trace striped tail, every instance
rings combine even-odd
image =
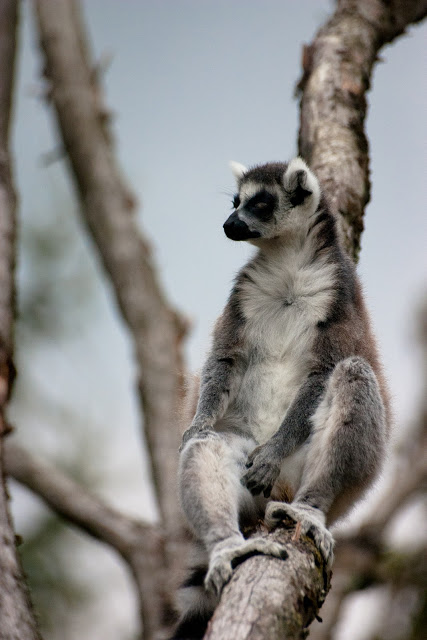
[[[169,640],[201,640],[205,633],[209,621],[213,613],[217,603],[217,599],[207,593],[204,587],[204,581],[207,571],[207,565],[199,565],[190,569],[190,573],[179,589],[177,597],[180,617],[173,635]]]

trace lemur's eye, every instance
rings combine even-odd
[[[241,201],[239,195],[236,194],[233,199],[233,206],[236,210],[239,206]]]
[[[245,209],[248,213],[253,215],[261,221],[268,222],[273,217],[275,208],[277,203],[277,197],[265,189],[262,189],[251,198],[245,205]]]

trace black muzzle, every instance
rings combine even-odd
[[[233,212],[229,217],[224,224],[223,227],[225,233],[228,238],[237,241],[246,240],[252,238],[258,238],[261,234],[257,231],[251,231],[248,226],[244,221],[240,220],[236,212]]]

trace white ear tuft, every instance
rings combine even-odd
[[[311,173],[309,168],[305,161],[299,156],[291,160],[288,164],[288,166],[284,174],[284,182],[286,183],[289,179],[291,175],[297,171],[302,170],[306,171],[308,175]]]
[[[234,161],[230,161],[230,167],[234,176],[237,181],[239,181],[247,171],[248,169],[242,164]]]
[[[301,157],[296,157],[290,161],[283,177],[285,188],[289,188],[295,182],[296,174],[301,171],[305,171],[305,184],[303,183],[304,188],[310,191],[312,194],[307,203],[307,204],[314,212],[317,208],[320,200],[321,192],[320,186],[317,178],[305,162]]]

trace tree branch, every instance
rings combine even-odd
[[[368,143],[364,129],[366,110],[366,93],[370,86],[373,67],[381,47],[403,33],[408,25],[421,20],[427,13],[427,0],[395,0],[391,3],[380,0],[338,0],[336,11],[328,22],[320,29],[313,42],[303,49],[303,76],[298,86],[301,93],[299,147],[300,154],[305,158],[317,175],[334,210],[341,215],[342,225],[347,250],[356,260],[360,250],[360,237],[363,230],[364,208],[370,196]]]
[[[14,277],[16,221],[16,195],[14,190],[9,149],[9,129],[15,65],[16,32],[18,17],[16,0],[4,0],[0,5],[0,620],[2,640],[37,640],[39,637],[15,545],[15,538],[11,519],[8,508],[8,498],[6,482],[3,469],[4,436],[8,430],[5,418],[5,410],[10,394],[14,376],[13,355],[13,323],[15,292]]]
[[[377,0],[338,0],[337,9],[309,46],[304,48],[303,65],[304,74],[299,86],[301,93],[301,123],[299,135],[300,154],[306,159],[319,177],[322,187],[332,206],[341,216],[347,249],[356,259],[360,248],[360,237],[363,226],[363,211],[369,197],[368,164],[368,146],[363,127],[366,109],[365,95],[370,85],[372,69],[380,47],[404,32],[406,26],[421,19],[427,12],[427,0],[397,0],[391,4]],[[306,628],[314,618],[325,597],[329,584],[329,577],[311,542],[303,547],[289,539],[289,533],[284,530],[269,534],[287,540],[289,558],[283,562],[262,556],[248,559],[236,570],[230,583],[224,590],[221,599],[205,636],[205,640],[222,640],[301,639],[306,637]]]
[[[151,640],[162,626],[162,608],[165,577],[160,569],[163,550],[163,536],[157,528],[122,514],[109,506],[54,467],[38,460],[16,444],[9,440],[5,448],[5,469],[8,474],[43,499],[45,503],[61,516],[90,535],[113,548],[124,559],[132,574],[137,588],[144,640]]]
[[[45,57],[45,73],[51,84],[50,97],[54,106],[61,136],[69,158],[83,216],[113,285],[117,302],[132,335],[139,369],[139,387],[146,439],[151,460],[153,480],[166,531],[176,534],[180,513],[176,492],[177,453],[180,442],[180,431],[177,418],[182,385],[183,366],[181,344],[184,333],[184,324],[176,312],[168,304],[155,272],[149,244],[141,233],[135,215],[136,203],[118,168],[106,133],[105,110],[100,109],[100,89],[87,56],[88,47],[79,17],[78,6],[74,0],[36,0],[36,14],[42,50]]]
[[[322,558],[311,540],[307,538],[296,540],[297,534],[288,530],[278,529],[268,536],[285,546],[289,555],[285,561],[265,556],[256,556],[247,560],[236,569],[230,582],[224,589],[221,599],[203,640],[283,640],[301,640],[306,637],[306,629],[316,616],[328,592],[330,572],[325,571]]]

